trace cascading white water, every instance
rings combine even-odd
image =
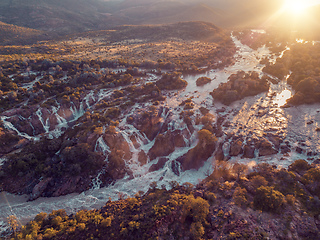
[[[168,130],[187,129],[179,115],[181,111],[180,103],[190,97],[195,104],[194,110],[197,111],[202,106],[208,108],[210,113],[215,114],[215,110],[222,107],[226,109],[224,115],[231,124],[230,129],[224,128],[225,132],[229,131],[235,134],[259,134],[276,127],[291,141],[296,142],[298,137],[307,139],[311,138],[309,145],[320,147],[319,133],[314,130],[320,125],[320,113],[318,105],[306,106],[286,109],[282,109],[277,105],[272,103],[265,93],[243,99],[232,104],[228,107],[218,103],[212,104],[212,97],[208,94],[222,83],[227,82],[229,76],[239,70],[248,71],[256,71],[261,74],[263,66],[259,63],[261,59],[270,55],[270,51],[265,47],[254,50],[244,45],[234,37],[232,37],[238,49],[235,64],[224,69],[211,70],[203,74],[182,76],[189,84],[184,90],[167,92],[168,98],[162,105],[170,111],[163,111],[161,117],[164,121],[171,114],[172,118]],[[133,172],[133,178],[128,176],[107,187],[100,188],[99,175],[95,180],[93,189],[79,194],[72,194],[55,198],[40,198],[32,202],[26,202],[25,196],[15,196],[4,193],[9,198],[10,208],[2,197],[0,204],[0,220],[4,221],[6,217],[12,213],[10,209],[21,219],[30,219],[41,211],[50,212],[55,209],[64,208],[70,213],[83,208],[90,209],[103,206],[109,198],[118,199],[119,192],[131,196],[140,191],[147,191],[150,183],[156,181],[159,186],[163,185],[169,189],[171,180],[181,183],[188,182],[195,184],[212,172],[213,156],[198,170],[190,170],[183,172],[179,171],[180,166],[178,162],[179,177],[172,171],[171,164],[174,160],[186,153],[197,144],[197,131],[201,129],[203,125],[196,125],[193,133],[189,132],[190,137],[185,137],[186,147],[178,148],[172,153],[167,156],[168,160],[164,167],[154,172],[149,172],[150,166],[158,161],[156,159],[142,166],[138,163],[137,155],[142,149],[147,153],[154,144],[155,140],[151,141],[142,133],[133,126],[127,123],[125,119],[141,106],[137,103],[128,114],[124,116],[117,129],[128,143],[133,156],[131,160],[127,161],[127,165]],[[306,157],[292,152],[290,156],[290,160],[280,161],[280,155],[250,159],[231,158],[230,162],[235,161],[249,162],[253,160],[279,164],[286,166],[296,159]],[[73,115],[77,116],[84,113],[84,109],[90,108],[92,102],[96,102],[107,97],[112,94],[112,90],[100,90],[97,97],[92,89],[83,100],[86,106],[79,110],[73,109]],[[57,113],[60,107],[52,107],[52,112],[58,120],[57,135],[62,127],[67,127],[68,121]],[[99,137],[94,149],[107,155],[110,150],[101,136]],[[15,131],[21,136],[28,138],[33,138],[20,132],[8,121],[8,117],[2,116],[1,119],[6,127]],[[196,87],[196,80],[204,75],[214,80],[210,83],[202,87]],[[254,117],[260,109],[265,111],[267,117]],[[135,147],[130,137],[134,135],[140,147]],[[310,119],[316,122],[312,126],[305,124],[306,119]],[[226,144],[223,149],[224,153],[228,154],[230,146]],[[150,81],[154,80],[151,75]],[[274,87],[275,92],[279,91]]]

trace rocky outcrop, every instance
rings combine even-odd
[[[150,160],[152,160],[160,156],[167,156],[173,152],[177,147],[185,147],[186,145],[184,138],[182,135],[182,131],[180,130],[176,130],[172,132],[168,131],[164,134],[160,134],[156,137],[155,142],[152,148],[150,149],[148,154],[150,158]]]
[[[121,156],[124,160],[130,160],[132,156],[129,145],[123,136],[118,132],[114,132],[116,133],[107,133],[103,135],[103,139],[107,145],[108,145],[111,150],[111,152],[117,152],[117,155]]]
[[[129,123],[133,125],[134,127],[142,132],[147,136],[149,140],[153,140],[160,132],[162,130],[166,130],[165,127],[166,129],[165,119],[161,118],[163,113],[168,111],[168,109],[163,109],[165,108],[161,107],[157,109],[152,109],[148,111],[143,110],[135,112],[136,113],[128,118],[130,118]]]
[[[17,136],[16,136],[14,132],[7,130],[1,127],[0,128],[0,157],[4,154],[6,154],[12,151],[16,148],[18,148],[24,146],[28,141],[25,139],[21,139]]]
[[[230,150],[229,155],[232,156],[237,156],[242,153],[243,149],[242,151],[242,145],[243,141],[240,139],[237,140],[232,142],[230,146]]]
[[[215,136],[210,131],[203,129],[198,132],[199,137],[199,141],[197,145],[193,148],[191,149],[185,154],[177,159],[177,161],[181,163],[181,167],[183,171],[193,169],[199,169],[209,157],[211,157],[216,148],[216,142],[217,140]]]
[[[138,155],[138,160],[142,166],[143,165],[146,164],[148,161],[148,157],[146,153],[144,152],[146,151],[141,150]]]
[[[161,79],[156,82],[156,85],[159,89],[164,90],[178,90],[183,88],[187,86],[188,82],[180,78],[181,74],[182,73],[176,72],[172,72],[174,73],[167,73],[163,75]]]
[[[57,197],[59,196],[69,194],[67,193],[80,192],[86,190],[88,187],[89,189],[89,184],[88,184],[86,189],[85,184],[81,183],[82,178],[79,176],[76,177],[65,177],[61,179],[61,183],[57,183],[57,187],[55,188],[54,186],[54,191],[52,195],[53,197]]]
[[[260,78],[258,72],[252,72],[246,73],[243,71],[239,71],[238,73],[230,76],[227,83],[223,83],[219,85],[219,87],[210,93],[214,99],[221,101],[224,104],[228,105],[235,101],[243,98],[249,96],[253,96],[258,94],[262,92],[268,91],[269,87],[268,78],[264,77]]]
[[[276,154],[278,151],[273,148],[273,146],[267,139],[263,138],[262,139],[258,141],[255,145],[256,148],[259,149],[259,156],[266,156]]]
[[[165,164],[168,160],[168,158],[162,157],[164,158],[159,158],[159,160],[149,168],[149,172],[151,172],[158,171],[158,170],[163,168]]]
[[[52,178],[48,178],[46,179],[45,179],[39,182],[33,189],[31,194],[29,198],[29,200],[33,200],[38,198],[43,194],[51,180],[52,180]]]

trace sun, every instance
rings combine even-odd
[[[284,11],[285,11],[292,14],[298,15],[304,13],[305,10],[312,5],[312,1],[308,0],[285,0],[284,6],[283,7]]]

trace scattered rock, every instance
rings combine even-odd
[[[314,122],[315,121],[311,120],[307,122],[307,125],[310,125],[314,123]]]

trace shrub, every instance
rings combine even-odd
[[[306,171],[310,169],[311,167],[309,163],[305,160],[299,159],[301,160],[297,160],[292,163],[288,168],[289,171],[293,171],[298,173],[301,174],[301,173]]]
[[[239,187],[237,187],[234,192],[233,195],[233,201],[234,201],[236,205],[243,207],[247,205],[248,204],[247,197],[247,190],[243,188]]]
[[[283,194],[280,192],[274,189],[273,187],[262,186],[257,189],[256,194],[254,197],[254,206],[258,209],[260,209],[264,211],[270,211],[275,212],[281,209],[281,208],[285,202],[285,198]]]
[[[55,237],[58,231],[53,229],[54,228],[47,228],[44,232],[44,237],[49,239]]]
[[[217,139],[214,134],[213,134],[209,131],[205,129],[203,129],[199,131],[198,130],[199,142],[201,144],[209,145],[214,143],[218,140]]]
[[[209,213],[209,204],[207,201],[200,197],[194,198],[194,196],[190,195],[185,198],[185,199],[183,203],[183,214],[185,217],[186,222],[191,222],[190,231],[191,235],[196,239],[200,239],[203,235],[204,234],[204,230],[203,223],[206,223],[206,218]]]
[[[37,222],[41,223],[42,222],[46,219],[47,215],[47,213],[43,212],[42,212],[37,215],[36,216],[34,220]]]
[[[268,181],[262,176],[258,175],[256,176],[254,176],[251,180],[251,182],[255,188],[259,188],[261,186],[266,186],[268,185]]]
[[[289,205],[294,205],[294,204],[296,200],[294,196],[290,194],[289,194],[287,195],[286,196],[286,200]]]
[[[184,211],[183,211],[186,218],[191,218],[193,222],[206,222],[206,216],[208,215],[209,211],[209,205],[207,201],[200,197],[194,198],[194,196],[192,195],[188,195],[190,196],[187,196],[184,202],[183,207]]]
[[[205,196],[204,196],[207,201],[212,205],[216,200],[216,195],[214,193],[210,192],[205,192]]]
[[[181,79],[181,73],[177,72],[170,73],[168,73],[164,74],[162,78],[156,82],[156,85],[159,89],[164,90],[177,90],[182,89],[187,86],[187,82],[185,80]]]
[[[303,178],[304,182],[309,183],[316,182],[320,182],[320,169],[314,168],[312,168],[308,170],[303,176]]]
[[[232,170],[237,176],[237,180],[241,179],[239,178],[246,174],[248,170],[248,166],[245,164],[236,163],[232,166]]]

